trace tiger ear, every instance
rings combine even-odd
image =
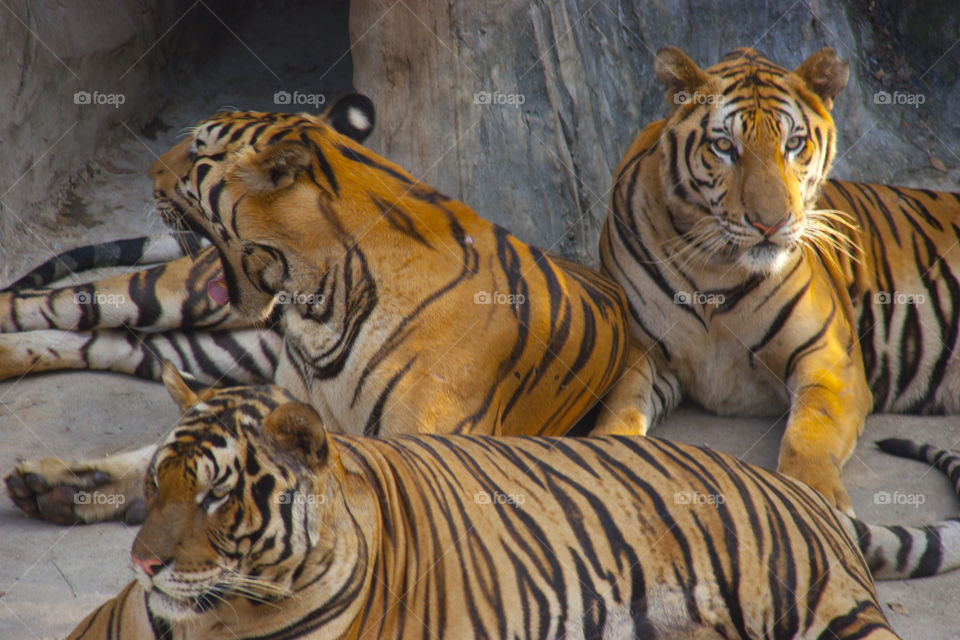
[[[172,398],[181,409],[185,410],[201,402],[200,398],[172,363],[168,360],[164,360],[162,367],[162,381]]]
[[[322,117],[338,132],[348,137],[361,144],[372,132],[375,122],[375,112],[372,100],[363,94],[356,93],[343,96],[327,109]]]
[[[305,144],[299,141],[287,140],[270,144],[261,152],[252,152],[238,162],[232,173],[232,177],[246,185],[252,192],[266,192],[276,190],[292,184],[300,173],[306,170],[312,165],[313,153]]]
[[[833,108],[833,100],[847,84],[849,77],[849,62],[840,59],[833,48],[826,47],[810,56],[792,72],[802,80],[803,80],[809,90],[819,96],[825,107],[829,110]]]
[[[264,432],[273,443],[303,460],[310,469],[319,470],[327,464],[332,456],[336,457],[336,453],[331,447],[321,418],[311,406],[300,402],[289,402],[272,411],[264,420]]]
[[[676,47],[668,46],[658,50],[655,57],[654,70],[659,81],[667,87],[666,98],[672,109],[686,101],[677,99],[676,95],[681,92],[692,94],[710,81],[707,73],[700,69],[694,61],[682,51]]]

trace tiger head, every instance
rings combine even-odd
[[[180,420],[153,456],[144,482],[148,516],[134,541],[131,554],[137,579],[146,594],[150,614],[174,624],[196,619],[222,602],[228,603],[215,613],[219,621],[230,615],[243,617],[244,607],[280,600],[317,581],[318,571],[329,570],[323,580],[335,582],[339,573],[335,564],[354,538],[343,524],[350,521],[340,488],[341,467],[338,453],[328,440],[316,413],[276,385],[194,391],[167,362],[162,379],[183,412]]]
[[[348,147],[366,138],[373,126],[373,107],[368,97],[354,94],[341,99],[321,115],[250,112],[224,112],[207,119],[193,129],[192,135],[159,158],[150,168],[157,208],[164,219],[208,237],[220,255],[225,279],[209,284],[211,297],[222,303],[227,301],[248,318],[261,319],[272,310],[274,298],[291,284],[280,281],[288,276],[316,282],[315,266],[307,259],[297,263],[296,256],[309,256],[319,238],[336,238],[338,230],[325,225],[324,210],[332,207],[341,186],[325,155],[333,148]]]
[[[674,231],[700,255],[704,263],[727,269],[735,265],[750,273],[772,273],[780,270],[803,243],[834,237],[831,213],[813,211],[822,182],[829,171],[835,154],[835,128],[830,112],[835,97],[847,83],[850,68],[828,47],[814,54],[791,72],[764,59],[757,51],[745,48],[734,50],[715,65],[703,70],[678,48],[666,47],[656,54],[655,75],[665,86],[670,113],[662,126],[660,175],[666,211],[671,215]]]

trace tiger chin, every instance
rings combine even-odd
[[[644,437],[558,438],[455,436],[409,436],[379,439],[328,434],[315,410],[276,385],[195,391],[167,364],[162,379],[181,410],[180,419],[152,457],[144,484],[148,515],[130,550],[136,577],[120,594],[89,615],[69,637],[86,639],[355,638],[720,638],[895,638],[876,597],[870,577],[916,577],[951,570],[960,563],[960,520],[945,521],[932,527],[892,529],[859,522],[835,510],[805,484],[706,449]],[[946,473],[960,462],[958,455],[899,440],[882,444],[888,451],[929,462]]]
[[[625,288],[632,312],[632,337],[639,345],[624,378],[610,393],[631,400],[639,409],[606,411],[599,421],[599,433],[643,433],[686,398],[720,415],[788,417],[777,469],[811,484],[835,504],[850,511],[850,501],[840,479],[841,468],[852,453],[868,412],[960,413],[960,327],[957,298],[960,291],[960,247],[955,246],[960,194],[827,179],[838,147],[830,109],[849,78],[848,64],[826,47],[791,71],[776,65],[753,49],[737,49],[706,70],[671,46],[657,52],[654,71],[666,90],[669,115],[646,126],[625,154],[616,173],[609,214],[600,237],[602,269]]]

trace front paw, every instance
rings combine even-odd
[[[826,455],[814,457],[803,457],[782,451],[777,471],[802,481],[814,488],[832,505],[852,517],[854,514],[849,497],[840,480],[840,466],[830,457]]]
[[[14,504],[28,515],[64,525],[96,522],[123,518],[129,524],[141,523],[145,515],[145,507],[142,499],[135,495],[129,495],[129,488],[115,479],[111,473],[87,464],[68,464],[59,459],[47,457],[36,460],[22,461],[5,479],[8,494]]]

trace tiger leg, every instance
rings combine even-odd
[[[188,256],[138,272],[110,277],[96,282],[57,289],[43,289],[9,290],[0,292],[0,332],[7,333],[49,329],[86,330],[126,326],[147,330],[175,329],[193,327],[211,329],[241,328],[250,326],[249,321],[234,313],[229,305],[220,305],[208,295],[208,284],[221,276],[220,260],[212,247],[206,247],[194,258]]]
[[[631,341],[625,366],[619,378],[601,400],[601,407],[595,427],[590,432],[590,436],[609,435],[645,435],[649,429],[659,423],[679,404],[681,396],[679,381],[673,374],[660,368],[639,345]]]
[[[81,460],[68,463],[52,457],[23,461],[5,479],[8,494],[16,506],[29,515],[64,525],[122,519],[129,524],[141,523],[147,514],[143,491],[143,477],[157,445],[148,445],[137,450],[97,459]]]
[[[144,267],[173,261],[186,255],[195,256],[205,244],[205,238],[192,232],[169,232],[156,235],[113,240],[98,244],[75,247],[53,256],[1,290],[8,291],[45,287],[56,281],[92,270],[109,267]]]
[[[215,386],[265,383],[273,380],[278,354],[282,347],[282,338],[276,330],[242,330],[236,331],[144,333],[125,329],[110,329],[101,331],[79,332],[50,330],[0,335],[0,380],[48,371],[75,369],[112,371],[155,380],[160,380],[163,359],[171,360],[177,368],[191,374],[204,384]]]
[[[781,444],[777,470],[807,483],[824,495],[828,501],[849,514],[853,514],[850,500],[840,480],[841,469],[853,451],[872,403],[871,395],[859,359],[842,356],[832,349],[825,348],[801,361],[794,376],[787,382],[792,398],[790,415]]]

